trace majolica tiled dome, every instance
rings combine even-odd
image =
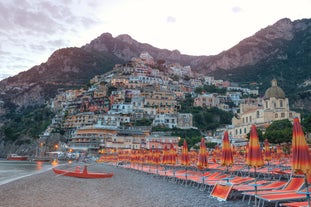
[[[268,99],[272,97],[279,98],[277,99],[284,98],[285,98],[285,94],[283,90],[279,87],[277,85],[277,81],[278,80],[274,79],[272,81],[272,86],[266,90],[264,97],[264,99]]]

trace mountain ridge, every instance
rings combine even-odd
[[[31,105],[42,104],[51,97],[55,96],[59,88],[76,88],[87,84],[89,80],[94,76],[111,70],[115,64],[122,64],[134,57],[138,57],[143,52],[147,52],[157,60],[163,60],[167,63],[179,63],[183,65],[190,65],[193,71],[201,73],[205,75],[213,75],[218,78],[225,79],[232,81],[241,82],[241,78],[245,78],[245,81],[253,82],[255,80],[261,80],[260,73],[264,73],[264,70],[281,70],[274,65],[277,64],[285,64],[291,54],[287,51],[288,47],[295,47],[301,50],[301,55],[311,56],[311,50],[307,43],[311,43],[311,19],[305,19],[292,21],[288,18],[284,18],[271,25],[264,28],[257,32],[252,36],[241,40],[238,44],[227,50],[217,55],[209,56],[194,56],[182,54],[177,50],[160,49],[146,43],[140,43],[127,34],[123,34],[114,38],[110,33],[104,33],[87,44],[81,47],[62,48],[53,52],[46,62],[33,67],[26,71],[22,72],[15,76],[0,81],[1,100],[11,103],[19,107]],[[291,42],[301,33],[308,37],[298,41],[306,40],[305,46],[302,50],[298,42],[291,46]],[[244,73],[254,70],[255,76],[251,78]],[[305,65],[311,64],[309,58],[304,58]],[[271,78],[262,82],[265,85],[270,84]]]

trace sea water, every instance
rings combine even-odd
[[[52,168],[52,166],[48,163],[41,162],[27,161],[18,161],[0,160],[0,185],[11,182],[18,179],[32,175],[38,173],[46,171]]]

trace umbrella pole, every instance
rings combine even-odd
[[[185,169],[186,175],[185,173],[186,184],[187,182],[187,167],[186,165]]]
[[[307,174],[304,174],[306,189],[306,195],[308,203],[308,207],[310,207],[310,196],[308,186]]]
[[[226,174],[230,175],[229,174],[229,173],[228,169],[229,167],[227,164],[226,169],[227,167],[226,172]],[[229,182],[229,176],[227,177],[228,178],[227,181],[228,184]]]
[[[255,199],[254,197],[255,201],[255,206],[257,206],[257,200],[256,196],[257,192],[257,186],[256,181],[257,183],[256,170],[256,165],[254,168],[254,173],[255,181],[254,185],[255,191]]]

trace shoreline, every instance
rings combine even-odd
[[[96,207],[119,207],[128,206],[143,207],[147,206],[158,207],[164,207],[168,206],[172,207],[209,206],[222,206],[241,207],[248,206],[247,202],[243,202],[239,200],[219,201],[217,199],[209,197],[209,193],[201,191],[193,187],[181,185],[164,180],[163,177],[152,175],[137,171],[100,163],[95,165],[88,166],[89,171],[100,172],[114,172],[113,178],[99,179],[80,179],[71,177],[55,175],[51,169],[10,182],[6,184],[0,185],[0,207],[26,207],[35,207],[39,206],[52,207],[58,206],[59,207],[85,207],[89,206]],[[58,166],[61,168],[71,168],[82,163],[78,163],[73,165]]]

